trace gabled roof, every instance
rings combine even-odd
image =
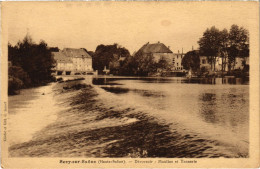
[[[174,53],[167,47],[163,43],[157,42],[159,43],[150,44],[148,43],[142,46],[137,53],[141,52],[146,54],[151,53]]]
[[[83,49],[68,48],[64,48],[62,51],[67,57],[82,58],[91,58],[91,56]]]
[[[59,63],[72,63],[71,59],[70,58],[65,56],[64,53],[59,51],[60,52],[51,52],[54,59]]]

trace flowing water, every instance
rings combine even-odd
[[[53,92],[52,98],[55,102],[55,111],[51,112],[57,118],[48,125],[41,125],[41,131],[35,130],[30,139],[12,143],[9,149],[11,156],[34,156],[77,157],[81,156],[88,157],[207,157],[248,157],[249,135],[249,87],[248,82],[241,79],[199,79],[173,78],[140,78],[118,77],[94,77],[79,81],[73,81],[53,84],[51,88]],[[17,109],[13,108],[16,102],[14,98],[20,96],[12,96],[9,108],[15,115],[10,117],[11,122],[17,119],[29,118],[22,113],[23,108]],[[45,109],[41,112],[50,112],[50,109]],[[50,114],[42,113],[44,117]],[[12,129],[19,128],[18,124]],[[40,116],[41,120],[47,119]]]

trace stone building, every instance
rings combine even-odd
[[[163,59],[169,62],[171,66],[172,71],[184,71],[182,66],[181,63],[183,58],[185,54],[183,53],[174,53],[171,51],[169,45],[168,47],[164,44],[159,42],[157,43],[151,44],[148,42],[139,49],[136,53],[137,54],[141,54],[145,55],[152,56],[157,63],[160,59]]]
[[[58,52],[52,52],[53,56],[56,61],[56,65],[55,70],[57,75],[64,75],[83,74],[89,74],[93,73],[92,62],[92,58],[87,52],[85,49],[65,48],[64,49]]]
[[[63,52],[59,51],[60,52],[52,52],[52,57],[53,55],[55,62],[56,60],[55,72],[56,75],[70,75],[73,70],[73,63],[71,59],[69,57],[65,56]]]

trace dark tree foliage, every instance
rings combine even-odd
[[[215,66],[216,59],[220,50],[221,38],[221,31],[214,26],[209,29],[208,29],[203,33],[203,37],[198,41],[198,43],[200,47],[200,53],[205,56],[207,56],[210,63],[211,63],[211,67],[213,65]],[[214,70],[215,68],[214,66]]]
[[[125,48],[120,46],[117,44],[110,45],[106,45],[100,44],[102,45],[98,45],[95,51],[95,53],[93,57],[93,69],[96,70],[102,71],[106,67],[108,70],[109,68],[110,62],[115,62],[116,59],[118,61],[120,57],[129,57],[130,55],[129,51]]]
[[[159,70],[163,71],[169,68],[169,64],[164,60],[160,60],[159,62],[155,62],[153,56],[148,54],[144,54],[140,52],[139,52],[132,56],[127,57],[124,61],[122,65],[121,72],[122,75],[141,76],[147,76],[150,74],[156,73]]]
[[[244,58],[245,57],[249,57],[249,34],[247,30],[242,27],[240,27],[236,25],[232,25],[229,32],[229,47],[228,51],[229,61],[229,68],[234,67],[235,59],[236,57],[240,57]]]
[[[200,57],[199,51],[192,50],[194,51],[190,51],[185,54],[182,60],[182,64],[184,69],[188,70],[192,70],[193,72],[197,72],[199,70],[200,66],[200,59],[199,55]]]
[[[215,66],[215,65],[216,61],[216,57],[220,56],[222,59],[222,70],[226,70],[225,69],[227,63],[230,71],[235,65],[235,59],[238,57],[244,58],[249,56],[249,34],[247,30],[242,27],[240,27],[236,25],[232,25],[229,31],[229,32],[225,29],[221,31],[213,26],[209,29],[206,30],[203,34],[203,35],[198,42],[198,43],[200,47],[200,51],[202,55],[207,56],[210,63]]]
[[[47,46],[47,44],[43,41],[42,41],[38,44],[34,43],[29,35],[27,35],[22,42],[18,42],[15,46],[8,45],[8,60],[11,61],[12,65],[9,69],[9,78],[14,77],[22,81],[21,86],[25,88],[26,87],[30,87],[40,85],[51,81],[53,78],[51,74],[55,62],[51,55],[51,51]],[[12,86],[9,86],[11,91]],[[21,73],[17,74],[17,71]],[[18,89],[13,89],[16,90]]]
[[[51,47],[48,49],[52,52],[59,52],[60,49],[57,47]]]

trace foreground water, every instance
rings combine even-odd
[[[16,98],[21,96],[12,96],[9,101],[10,133],[9,139],[12,140],[9,150],[11,156],[16,157],[20,156],[53,157],[167,157],[248,157],[249,99],[249,84],[240,79],[205,79],[197,80],[178,78],[118,78],[100,77],[81,81],[73,81],[54,84],[38,90],[51,89],[51,93],[31,100],[25,99],[28,107],[22,108],[23,103],[18,103]],[[19,126],[26,122],[41,120],[38,125],[32,123],[27,132],[20,134],[20,139],[15,137],[19,131]],[[44,99],[49,101],[51,97],[52,103],[47,106],[40,106]],[[41,107],[41,111],[31,111],[27,114],[25,113],[33,107]],[[20,124],[15,124],[18,118]]]

